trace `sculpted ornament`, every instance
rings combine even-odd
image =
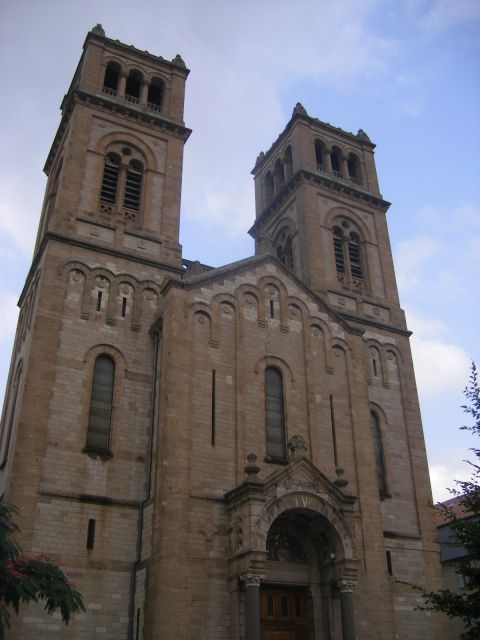
[[[250,572],[240,576],[240,580],[244,583],[246,588],[251,587],[255,587],[260,588],[260,583],[263,578],[263,576],[259,574],[251,573]]]
[[[353,592],[355,587],[356,587],[356,581],[353,580],[343,579],[336,583],[340,593],[349,593]]]

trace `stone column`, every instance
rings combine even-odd
[[[140,104],[145,105],[146,105],[148,101],[148,97],[149,85],[144,79],[141,86],[140,99]]]
[[[342,579],[337,584],[340,594],[341,615],[342,625],[342,636],[343,640],[356,640],[353,600],[353,590],[356,584],[353,580]]]
[[[127,80],[127,77],[123,72],[120,76],[118,87],[118,94],[117,92],[118,97],[124,97],[125,95],[126,84]]]
[[[260,615],[260,581],[262,577],[258,574],[248,573],[240,577],[245,585],[245,618],[246,640],[261,640]]]
[[[331,150],[326,148],[325,151],[323,158],[323,162],[324,170],[329,173],[333,172],[332,171],[331,158],[330,154]]]

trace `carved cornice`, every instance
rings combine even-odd
[[[62,118],[53,142],[43,170],[48,174],[51,167],[57,149],[63,136],[75,104],[79,102],[86,104],[90,104],[105,110],[141,123],[165,130],[172,134],[181,137],[185,143],[191,133],[191,129],[184,126],[169,119],[162,114],[150,112],[121,101],[120,99],[110,97],[105,94],[92,94],[77,89],[69,91],[62,104]]]
[[[365,204],[372,206],[386,212],[390,205],[389,202],[371,194],[351,183],[327,173],[314,173],[304,170],[300,170],[294,175],[273,200],[260,214],[248,232],[251,236],[255,238],[270,220],[278,209],[280,205],[292,192],[301,182],[309,182],[318,186],[324,187],[341,195],[345,195]]]

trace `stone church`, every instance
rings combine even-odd
[[[62,559],[84,597],[87,610],[65,627],[58,617],[47,617],[40,605],[22,608],[7,637],[24,640],[78,639],[133,640],[437,640],[445,637],[442,620],[416,609],[418,595],[395,578],[439,588],[440,574],[430,486],[407,327],[398,296],[386,222],[387,203],[379,191],[372,143],[364,131],[353,134],[309,116],[300,103],[268,151],[259,155],[254,167],[256,218],[249,232],[256,243],[254,256],[217,268],[182,258],[179,230],[183,148],[191,132],[183,121],[184,92],[188,71],[180,55],[170,61],[109,38],[98,24],[86,37],[82,55],[61,107],[62,117],[44,168],[48,178],[33,261],[19,300],[20,313],[3,416],[0,451],[0,495],[20,508],[21,544],[25,552],[43,552]]]

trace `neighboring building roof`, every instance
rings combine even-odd
[[[437,527],[450,524],[450,519],[447,517],[445,509],[450,510],[457,518],[465,518],[471,515],[461,503],[463,496],[456,496],[443,502],[437,503],[435,511],[435,518]]]

